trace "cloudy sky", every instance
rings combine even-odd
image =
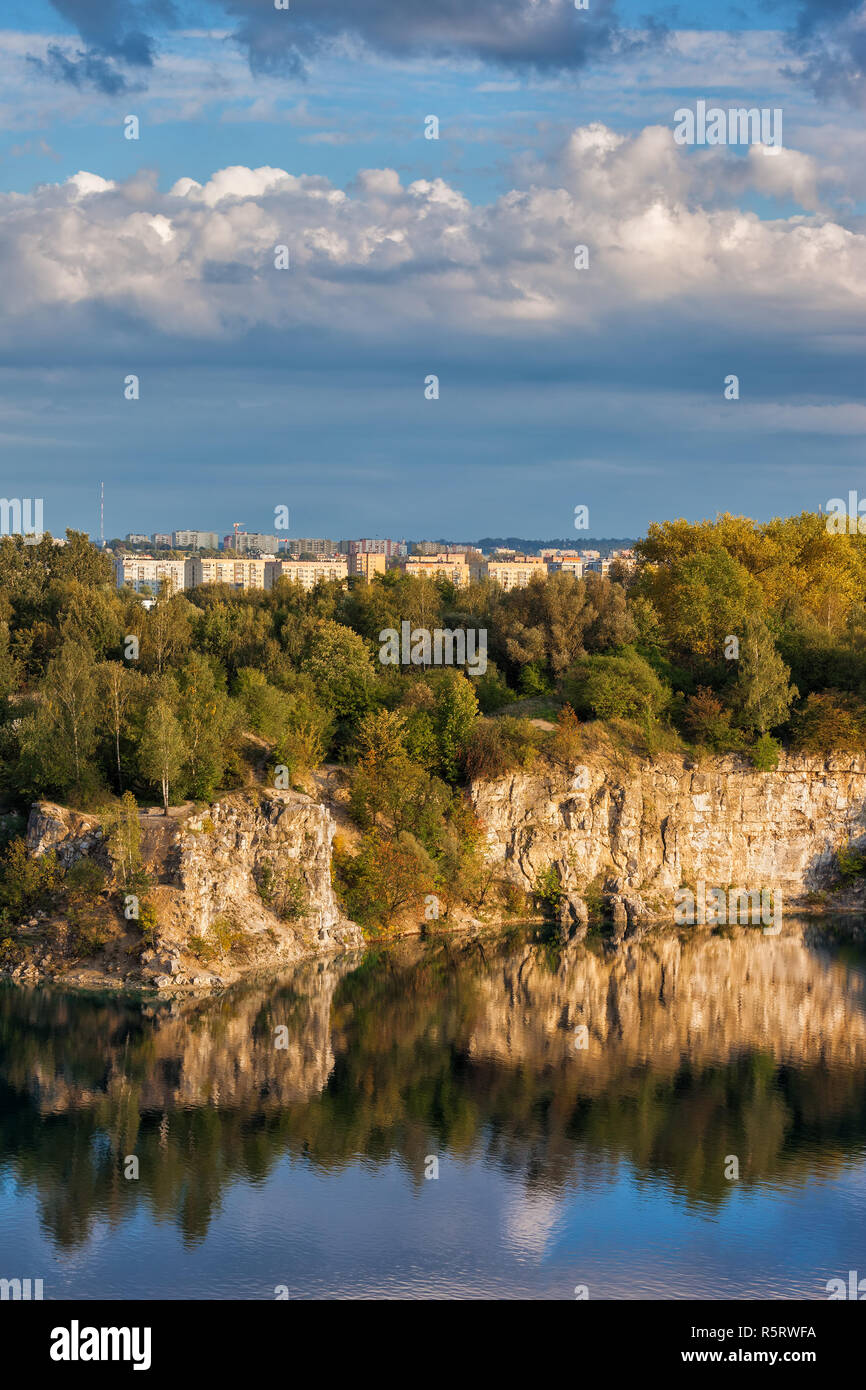
[[[694,0],[650,9],[642,0],[590,0],[586,12],[566,0],[295,0],[284,11],[263,0],[6,0],[0,56],[0,490],[5,497],[43,496],[46,527],[95,529],[98,482],[105,480],[107,535],[181,527],[273,529],[274,507],[288,505],[293,535],[569,536],[576,506],[588,505],[592,535],[640,535],[651,519],[740,511],[763,518],[819,506],[853,488],[865,494],[863,344],[866,291],[866,7],[849,0],[769,0],[740,7]],[[674,138],[675,110],[698,104],[781,110],[784,147],[679,145]],[[739,400],[725,400],[725,377],[739,377]],[[124,399],[128,376],[139,377],[140,399]],[[588,268],[575,268],[575,245],[588,247]],[[429,376],[439,377],[439,400],[424,398]],[[277,246],[288,247],[289,269],[275,265]],[[424,138],[435,115],[440,139]]]

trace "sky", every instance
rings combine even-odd
[[[290,0],[286,10],[267,0],[5,0],[0,54],[0,493],[43,499],[45,529],[97,531],[99,483],[105,482],[105,536],[183,528],[273,530],[276,507],[289,507],[290,536],[447,538],[570,536],[576,507],[589,507],[589,536],[640,536],[652,520],[732,511],[764,519],[817,508],[866,486],[862,465],[864,300],[866,296],[866,5],[840,0],[654,6],[626,0],[444,0]],[[679,144],[676,112],[698,106],[780,111],[781,143]]]

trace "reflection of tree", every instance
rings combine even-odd
[[[742,1184],[801,1181],[807,1174],[831,1174],[856,1157],[866,1137],[866,1019],[862,968],[849,948],[832,956],[811,932],[772,940],[744,930],[731,939],[659,937],[611,956],[576,945],[563,950],[525,940],[403,945],[364,957],[303,964],[278,984],[244,986],[217,999],[156,1007],[43,992],[0,991],[0,1166],[39,1193],[43,1223],[61,1247],[85,1241],[95,1219],[117,1224],[143,1200],[157,1218],[174,1220],[190,1242],[202,1238],[226,1188],[235,1180],[260,1181],[287,1155],[329,1171],[367,1160],[399,1160],[412,1181],[421,1183],[425,1156],[480,1157],[534,1186],[565,1188],[603,1179],[626,1160],[642,1182],[663,1182],[684,1201],[714,1204],[726,1200],[725,1155],[738,1155]],[[141,1162],[138,1182],[123,1178],[123,1156],[135,1152]],[[590,1050],[574,1051],[575,1023],[589,1026]],[[273,1046],[276,1027],[287,1028],[288,1050]]]

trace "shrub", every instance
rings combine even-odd
[[[546,912],[554,912],[557,908],[562,895],[562,889],[559,874],[553,865],[549,866],[537,876],[533,889],[534,895]]]
[[[435,887],[435,872],[433,862],[412,834],[403,832],[391,841],[382,840],[376,832],[364,836],[358,855],[339,858],[335,866],[339,886],[350,916],[364,925],[386,927],[395,916],[418,907],[423,899]]]
[[[770,734],[764,733],[749,750],[750,757],[756,769],[763,772],[773,771],[777,768],[781,751],[781,745]]]
[[[581,754],[581,743],[580,722],[572,707],[566,703],[558,713],[556,731],[550,737],[547,747],[550,756],[556,763],[571,767]]]
[[[570,670],[564,682],[563,693],[578,713],[602,719],[636,719],[646,715],[656,719],[670,699],[670,690],[658,677],[647,661],[631,648],[626,648],[620,655],[596,655],[582,658]]]
[[[258,872],[256,879],[258,893],[264,903],[279,917],[287,921],[294,921],[303,915],[306,904],[306,891],[303,879],[289,868],[276,869],[266,864]]]
[[[860,877],[866,869],[866,847],[858,848],[852,848],[850,843],[842,847],[837,852],[837,868],[843,881],[850,882]]]
[[[528,720],[501,717],[495,720],[481,719],[476,724],[464,749],[463,764],[464,775],[470,780],[493,780],[530,764],[537,753],[538,739],[536,731]]]
[[[837,751],[862,750],[866,744],[866,704],[856,697],[833,689],[809,695],[792,720],[792,746],[799,751],[821,755]]]
[[[11,842],[0,863],[0,910],[8,920],[16,921],[35,910],[49,908],[60,886],[61,874],[53,851],[41,856],[34,856],[29,853],[24,839],[19,837]]]

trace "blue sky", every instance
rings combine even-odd
[[[289,505],[295,535],[569,535],[575,505],[587,503],[594,535],[640,534],[651,519],[732,510],[767,517],[813,507],[861,486],[863,299],[866,286],[864,85],[866,18],[853,2],[662,7],[594,0],[583,14],[565,0],[439,0],[435,7],[386,1],[296,0],[282,13],[264,0],[139,0],[8,0],[0,49],[0,436],[3,496],[43,496],[48,528],[95,527],[97,484],[105,480],[107,534],[188,526],[270,528],[275,506]],[[673,141],[674,111],[697,103],[782,109],[785,147],[772,159],[755,147],[688,148]],[[140,377],[140,400],[123,399],[127,375]],[[740,399],[724,400],[725,376],[739,376]],[[574,245],[589,247],[589,269],[574,269]],[[289,246],[290,269],[275,269],[275,246]],[[440,139],[424,139],[425,117],[437,115]],[[439,400],[425,400],[424,380],[439,376]],[[124,139],[126,116],[138,117],[139,140]]]

